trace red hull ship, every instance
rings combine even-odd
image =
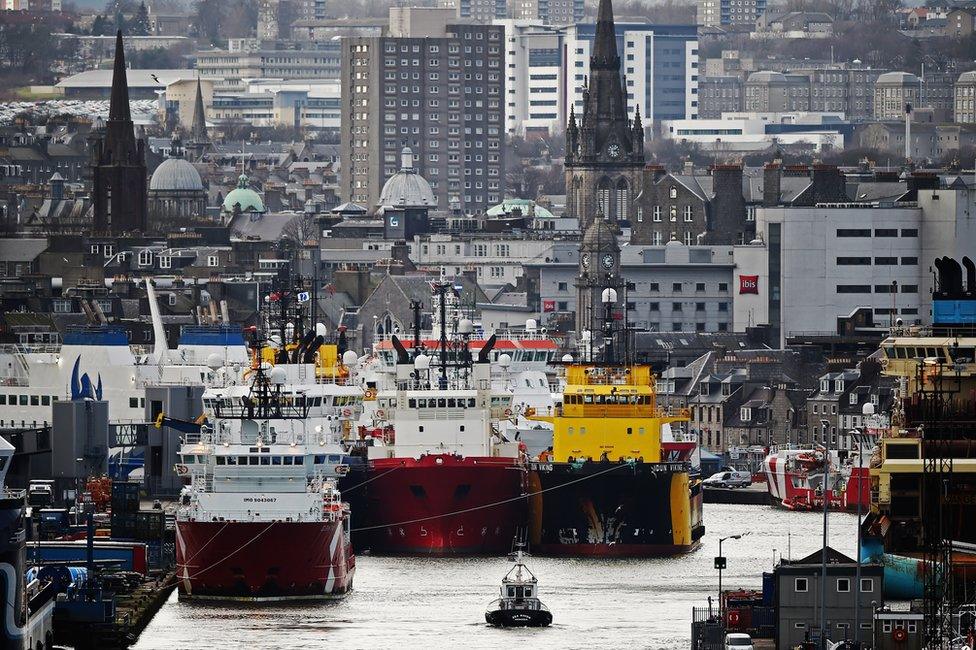
[[[508,551],[519,525],[525,518],[525,502],[523,498],[524,470],[513,458],[481,457],[462,458],[452,454],[429,454],[418,458],[389,458],[372,460],[370,471],[373,479],[367,486],[370,548],[373,552],[387,554],[457,555],[500,554]]]
[[[306,599],[323,599],[340,597],[352,588],[355,566],[355,559],[340,521],[304,523],[274,521],[270,522],[179,522],[177,529],[177,573],[180,598],[262,601]]]

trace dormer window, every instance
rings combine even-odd
[[[872,405],[877,406],[878,406],[879,402],[879,396],[876,394],[871,394],[870,397],[870,401]]]
[[[849,396],[849,404],[852,405],[856,405],[858,401],[856,393],[852,392]]]
[[[139,266],[150,266],[153,261],[153,254],[151,250],[141,250],[138,255],[138,262]]]
[[[730,396],[732,391],[730,383],[723,383],[722,388],[722,395],[725,396]]]
[[[834,385],[834,392],[839,393],[843,392],[844,388],[844,384],[843,380],[835,380]]]
[[[828,393],[830,390],[829,380],[826,380],[826,379],[821,381],[820,388],[820,392],[824,393]]]
[[[677,197],[677,189],[676,187],[672,185],[669,190],[669,195],[671,199],[676,199]]]
[[[707,381],[702,381],[700,384],[700,394],[705,396],[709,395],[709,385]]]
[[[745,422],[751,421],[751,407],[742,407],[740,410],[740,419]]]

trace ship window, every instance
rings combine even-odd
[[[270,457],[264,456],[263,456],[259,458],[260,464],[265,466],[270,465]]]
[[[21,406],[27,406],[28,404],[28,396],[25,394],[19,396],[19,402]]]
[[[585,435],[586,431],[586,427],[580,427],[580,431],[579,432],[580,436],[581,436]]]
[[[584,403],[588,404],[593,403],[593,396],[591,395],[584,395]]]
[[[302,456],[298,456],[294,458],[294,464],[297,465],[303,465],[304,463],[304,457]]]
[[[410,408],[417,408],[417,400],[413,398],[412,398],[408,400],[409,409]]]
[[[807,578],[795,578],[795,592],[800,593],[804,593],[808,591],[808,582]]]
[[[259,464],[259,458],[256,456],[251,456],[248,463],[249,465],[253,465],[255,466]]]
[[[568,435],[573,435],[574,433],[574,427],[570,426],[567,431]]]
[[[248,457],[246,456],[242,456],[238,457],[238,464],[241,465],[247,465],[248,463]]]
[[[225,457],[221,456],[217,456],[216,459],[216,465],[225,465],[226,461]]]
[[[4,394],[0,394],[0,405],[6,405],[6,395]]]
[[[638,430],[638,435],[640,436],[645,435],[645,428],[643,427],[639,427]]]
[[[276,466],[280,466],[282,463],[282,458],[279,456],[273,456],[271,460],[271,464]]]
[[[425,399],[418,399],[418,407],[421,408],[427,408],[427,400]]]
[[[228,456],[226,459],[226,464],[229,465],[237,465],[237,458],[232,456]]]
[[[476,400],[473,398],[469,398],[468,402],[468,406],[472,408],[475,407],[476,403]]]
[[[455,408],[456,406],[456,400],[452,398],[448,398],[447,403],[447,407],[450,408]]]
[[[513,587],[509,587],[508,590],[508,595],[511,599],[515,597],[515,588]]]
[[[285,456],[284,458],[283,456],[283,464],[287,466],[293,465],[293,457],[289,456]]]
[[[325,464],[326,462],[326,456],[324,455],[316,455],[314,461],[315,464]]]

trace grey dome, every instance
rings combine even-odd
[[[428,182],[413,168],[413,155],[411,149],[404,147],[401,156],[401,169],[387,180],[384,185],[377,205],[383,207],[406,208],[436,207],[437,201]]]
[[[912,73],[896,71],[897,72],[888,72],[880,75],[875,83],[880,84],[911,84],[916,85],[920,83],[920,81],[918,77]]]
[[[155,191],[166,191],[170,192],[181,191],[203,191],[204,189],[200,175],[191,163],[181,158],[168,158],[160,164],[151,177],[149,189]]]
[[[774,71],[758,71],[750,74],[747,80],[747,83],[786,83],[786,78],[782,73]]]

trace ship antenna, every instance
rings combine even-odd
[[[415,359],[421,352],[421,311],[423,307],[422,301],[411,301],[410,307],[413,312],[413,358]]]

